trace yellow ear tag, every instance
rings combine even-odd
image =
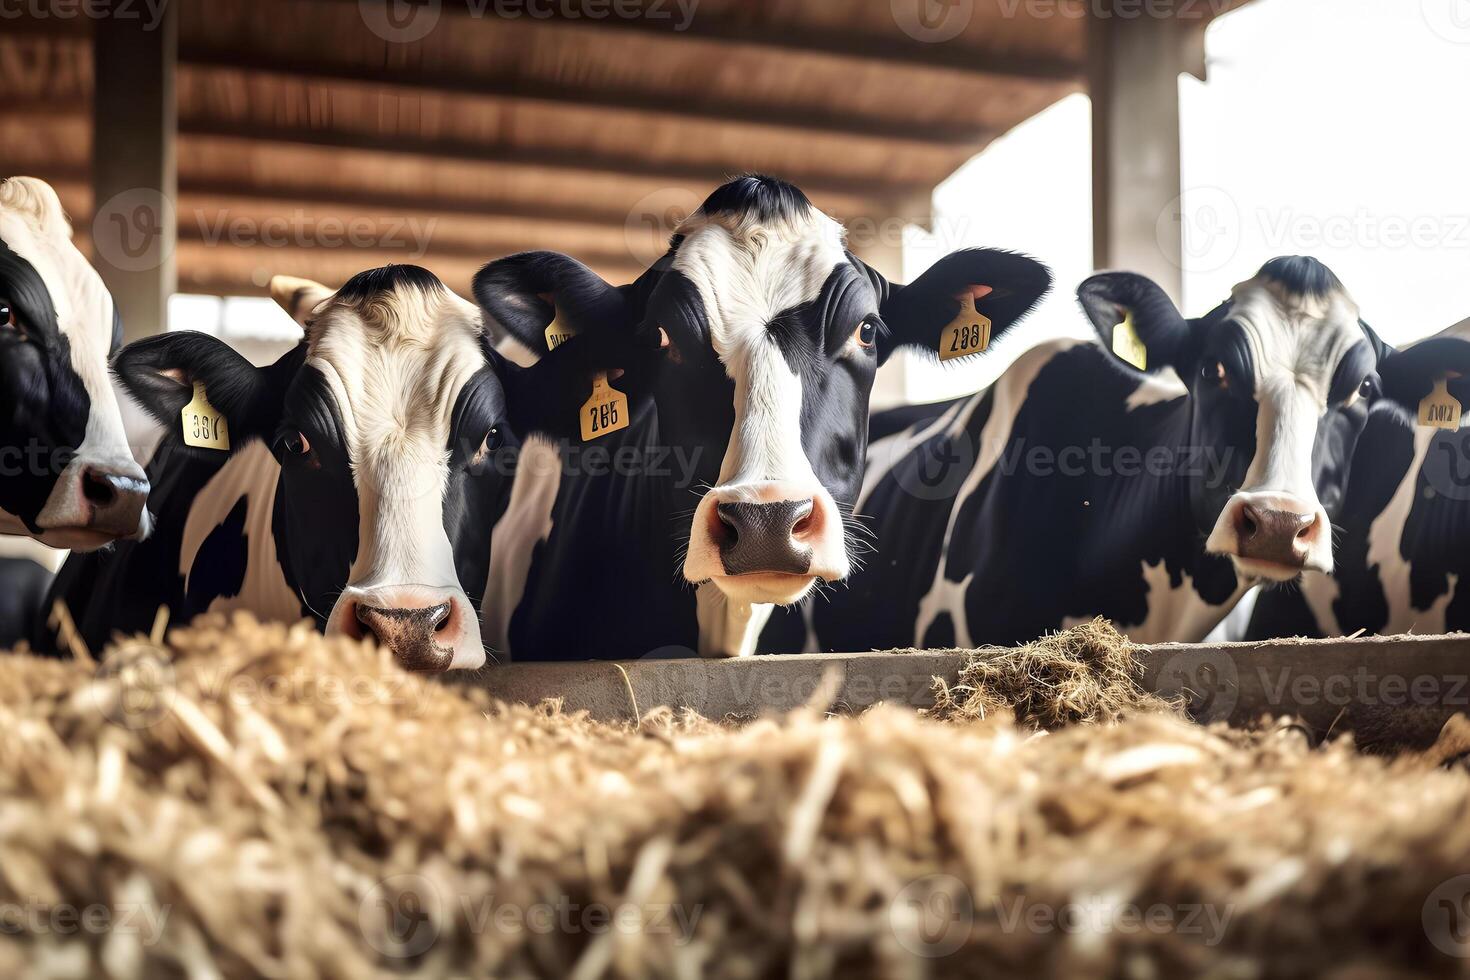
[[[1458,432],[1462,411],[1461,403],[1447,391],[1447,379],[1441,379],[1436,382],[1431,393],[1422,400],[1419,406],[1418,425]]]
[[[1132,318],[1132,313],[1128,312],[1123,321],[1114,327],[1112,339],[1114,354],[1140,371],[1147,371],[1147,349],[1138,334]]]
[[[577,335],[577,331],[563,324],[559,317],[554,317],[553,322],[545,329],[545,339],[548,352],[552,351]]]
[[[978,312],[974,296],[968,295],[960,300],[960,309],[955,319],[944,328],[941,334],[939,349],[940,360],[944,361],[984,351],[988,348],[991,336],[992,320]]]
[[[628,427],[628,404],[626,395],[610,386],[606,373],[600,372],[593,377],[593,388],[591,397],[581,408],[581,429],[582,441],[588,442]]]
[[[187,446],[225,451],[229,451],[230,445],[227,420],[208,400],[204,383],[196,380],[193,384],[193,398],[183,409],[181,415],[184,442]]]

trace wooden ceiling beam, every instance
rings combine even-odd
[[[534,84],[484,78],[461,72],[447,72],[402,66],[386,78],[381,68],[296,61],[192,43],[181,46],[180,63],[195,69],[235,71],[331,85],[365,86],[382,90],[505,101],[526,106],[604,110],[638,115],[658,120],[752,127],[784,131],[794,138],[820,136],[960,149],[983,145],[995,136],[993,130],[918,124],[809,109],[772,108],[731,101],[688,97],[688,93],[667,96],[629,90],[538,82]]]

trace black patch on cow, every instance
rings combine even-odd
[[[953,648],[956,642],[956,634],[953,619],[948,611],[939,613],[930,625],[923,638],[922,647],[928,649]]]
[[[354,305],[400,289],[411,288],[426,292],[437,291],[445,288],[441,280],[431,272],[416,265],[402,264],[393,264],[359,273],[350,278],[335,295],[335,299]]]
[[[211,531],[202,543],[191,567],[186,586],[186,602],[189,609],[202,612],[215,598],[236,596],[240,593],[248,566],[250,549],[245,530],[245,524],[250,502],[248,497],[241,497],[224,520]]]
[[[743,217],[752,216],[764,224],[786,223],[808,218],[813,210],[811,202],[800,189],[781,179],[759,174],[746,174],[727,182],[711,193],[699,210],[706,215],[730,214]]]
[[[1335,293],[1345,291],[1342,283],[1328,267],[1315,258],[1308,256],[1281,256],[1270,260],[1263,265],[1258,273],[1262,278],[1279,284],[1290,293],[1303,297],[1325,298]]]

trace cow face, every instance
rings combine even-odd
[[[136,398],[164,423],[174,427],[197,382],[229,423],[231,452],[254,439],[268,444],[280,469],[272,524],[283,575],[331,634],[374,635],[409,669],[428,671],[479,667],[485,660],[475,608],[459,582],[447,524],[458,519],[490,457],[517,426],[536,427],[530,415],[512,416],[511,393],[524,384],[526,399],[555,389],[499,359],[482,338],[479,310],[452,294],[434,275],[412,266],[392,266],[358,275],[336,293],[311,282],[277,278],[272,293],[305,326],[305,341],[275,364],[258,370],[221,342],[201,334],[175,333],[131,345],[119,355],[117,371]]]
[[[636,283],[619,292],[564,256],[532,253],[492,263],[477,280],[476,294],[487,311],[521,340],[543,348],[541,334],[554,312],[580,331],[616,328],[657,355],[648,386],[657,407],[659,437],[696,460],[698,482],[681,574],[690,583],[712,582],[733,603],[793,603],[819,582],[846,578],[853,560],[845,519],[861,486],[866,448],[869,396],[877,366],[901,345],[934,352],[965,299],[974,298],[997,336],[1020,318],[1050,287],[1046,268],[1028,258],[986,249],[950,255],[912,286],[892,285],[846,250],[842,226],[812,206],[798,188],[771,178],[747,175],[717,189],[675,233],[668,254]]]
[[[148,534],[147,479],[129,451],[117,400],[108,373],[108,356],[122,334],[112,299],[99,277],[71,242],[71,230],[54,190],[39,180],[21,177],[0,182],[0,533],[28,535],[54,547],[90,551],[120,538],[140,538]]]
[[[1191,501],[1208,552],[1229,557],[1243,579],[1286,581],[1307,569],[1330,572],[1333,566],[1331,523],[1340,506],[1354,447],[1372,405],[1383,400],[1412,412],[1448,370],[1462,371],[1470,346],[1458,341],[1437,342],[1434,350],[1398,353],[1384,345],[1360,318],[1358,308],[1336,276],[1320,262],[1306,257],[1281,257],[1266,263],[1253,278],[1235,287],[1229,300],[1201,319],[1185,320],[1157,284],[1132,273],[1103,273],[1079,286],[1080,303],[1111,350],[1117,325],[1129,319],[1146,351],[1146,370],[1174,369],[1189,390],[1191,448],[1212,450],[1224,463],[1225,481],[1216,486],[1193,480]]]

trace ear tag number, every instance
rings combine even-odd
[[[193,384],[193,398],[183,409],[181,415],[184,442],[187,446],[225,451],[229,450],[230,446],[227,419],[209,402],[204,383],[196,380]]]
[[[939,349],[940,360],[944,361],[985,351],[989,345],[993,321],[977,311],[974,295],[967,295],[960,299],[960,309],[955,319],[944,328],[941,334]]]
[[[593,388],[591,397],[581,408],[581,434],[583,442],[588,442],[628,427],[628,403],[626,395],[610,386],[606,373],[600,372],[593,377]]]
[[[1140,371],[1147,371],[1147,349],[1138,334],[1132,318],[1132,313],[1128,312],[1122,321],[1113,328],[1112,342],[1115,355]]]
[[[552,323],[545,329],[545,339],[548,352],[552,351],[577,335],[577,331],[563,323],[558,316],[554,316]]]
[[[1458,432],[1462,411],[1461,403],[1448,392],[1447,379],[1442,378],[1436,382],[1432,392],[1422,400],[1419,406],[1418,425]]]

